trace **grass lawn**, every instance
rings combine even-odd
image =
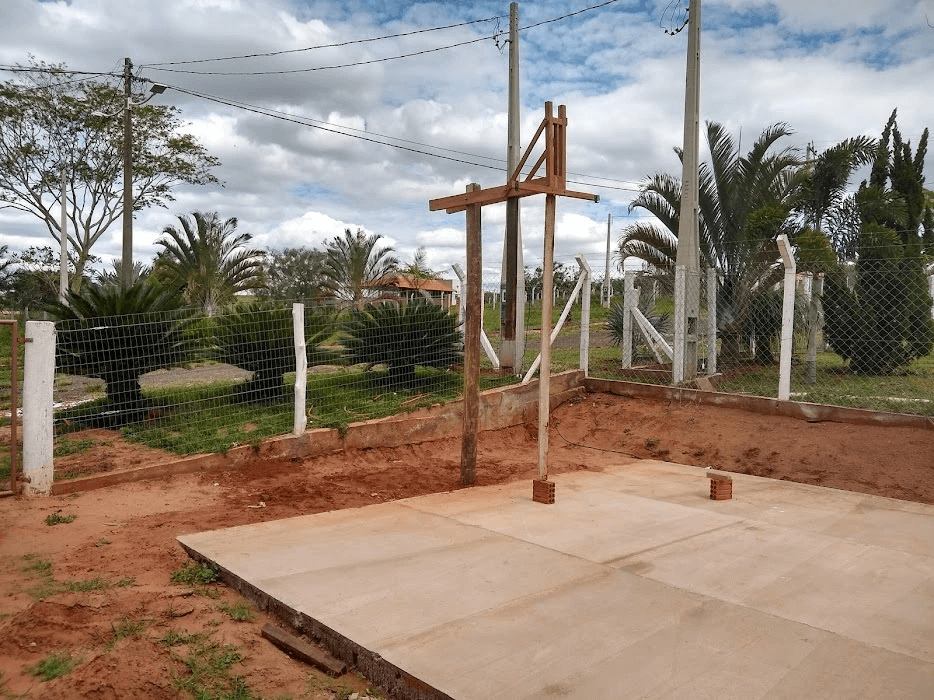
[[[157,407],[148,421],[121,428],[127,440],[180,454],[223,453],[233,447],[250,444],[257,445],[266,437],[290,433],[293,427],[293,403],[291,385],[284,400],[265,403],[243,403],[234,401],[234,390],[239,382],[225,381],[189,387],[144,388],[144,393]],[[460,372],[439,371],[419,367],[416,386],[405,390],[387,388],[385,383],[387,372],[378,370],[368,371],[353,368],[309,376],[306,393],[308,429],[327,427],[344,430],[350,423],[389,416],[456,400],[460,397],[463,381]],[[56,422],[61,433],[82,428],[81,419],[107,409],[106,398],[56,413]],[[493,375],[481,378],[481,390],[514,382],[514,377]]]

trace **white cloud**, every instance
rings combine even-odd
[[[157,99],[178,106],[191,131],[223,162],[216,172],[225,187],[179,188],[169,209],[140,212],[135,219],[136,255],[152,256],[160,230],[178,215],[201,209],[237,217],[259,245],[315,245],[348,227],[381,233],[406,260],[423,244],[434,269],[463,260],[463,216],[428,211],[428,199],[462,192],[469,181],[489,187],[504,181],[507,59],[488,40],[454,49],[351,68],[262,76],[197,75],[141,69],[142,76],[180,87],[365,131],[361,136],[394,135],[398,149],[209,102],[172,90]],[[897,106],[902,133],[916,143],[930,113],[920,91],[934,68],[925,11],[934,22],[933,0],[855,0],[846,4],[808,0],[712,0],[704,3],[702,118],[720,121],[748,144],[769,124],[784,120],[797,132],[788,142],[801,148],[812,139],[820,149],[854,134],[878,135],[891,109]],[[556,257],[570,263],[579,249],[601,262],[605,251],[606,215],[614,214],[613,239],[629,220],[627,208],[638,182],[655,171],[680,172],[673,149],[682,139],[686,33],[668,38],[658,26],[666,1],[646,10],[626,2],[522,33],[522,136],[526,143],[540,122],[544,100],[568,104],[568,166],[572,188],[601,194],[600,204],[559,200]],[[349,5],[331,0],[304,3],[276,0],[57,1],[6,0],[0,35],[0,64],[24,62],[28,53],[78,69],[119,70],[128,54],[137,64],[267,52],[342,42],[492,16],[504,8],[481,1],[395,5],[365,0]],[[177,69],[212,71],[290,70],[387,57],[491,35],[491,23],[267,58],[179,65]],[[0,209],[0,242],[17,248],[50,242],[42,223]],[[502,257],[504,206],[484,209],[484,267],[494,280]],[[540,263],[543,197],[522,201],[526,263]],[[545,0],[521,7],[522,24],[545,20],[573,9],[565,1]],[[118,230],[104,237],[95,252],[107,258],[119,254]],[[447,156],[443,160],[415,152],[427,150]]]

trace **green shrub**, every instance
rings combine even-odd
[[[413,388],[416,384],[416,366],[422,366],[443,369],[462,361],[462,339],[455,317],[440,306],[428,302],[417,301],[400,306],[385,303],[352,310],[344,328],[346,337],[344,344],[349,362],[373,365],[384,365],[388,367],[387,386],[397,388]]]
[[[97,286],[90,284],[83,285],[81,293],[69,292],[65,303],[59,303],[50,308],[51,315],[58,320],[56,350],[57,370],[64,373],[103,378],[105,382],[108,404],[105,411],[85,418],[83,422],[110,427],[127,425],[144,419],[153,406],[142,394],[139,378],[142,374],[186,362],[192,345],[183,332],[191,313],[179,310],[180,298],[142,280],[125,289],[112,285]]]
[[[218,359],[253,373],[253,377],[237,389],[238,400],[257,402],[280,400],[286,396],[283,374],[296,371],[292,309],[275,303],[253,301],[241,304],[215,319],[215,335]],[[334,329],[334,317],[331,309],[305,308],[305,337],[307,354],[314,358],[320,344],[332,334]]]

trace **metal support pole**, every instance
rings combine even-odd
[[[481,205],[473,204],[466,207],[467,269],[467,284],[464,347],[464,387],[463,428],[461,466],[461,485],[473,485],[476,480],[476,465],[479,424],[479,362],[481,322],[483,300],[481,290],[482,262],[481,233]],[[467,193],[481,189],[479,185],[472,183],[467,186]]]
[[[130,58],[125,58],[124,73],[125,102],[124,111],[123,177],[123,215],[122,219],[123,227],[121,270],[121,281],[124,288],[128,288],[132,282],[133,208],[132,180],[133,176],[132,163],[133,136],[132,131],[131,104],[132,88],[131,84],[132,70],[132,63]]]

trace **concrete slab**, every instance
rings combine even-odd
[[[557,503],[549,506],[531,502],[531,482],[470,489],[178,538],[193,555],[220,565],[228,582],[274,607],[388,688],[392,697],[477,699],[646,697],[651,698],[934,697],[934,507],[816,487],[734,474],[734,500],[711,502],[706,471],[649,460],[602,471],[557,475]]]

